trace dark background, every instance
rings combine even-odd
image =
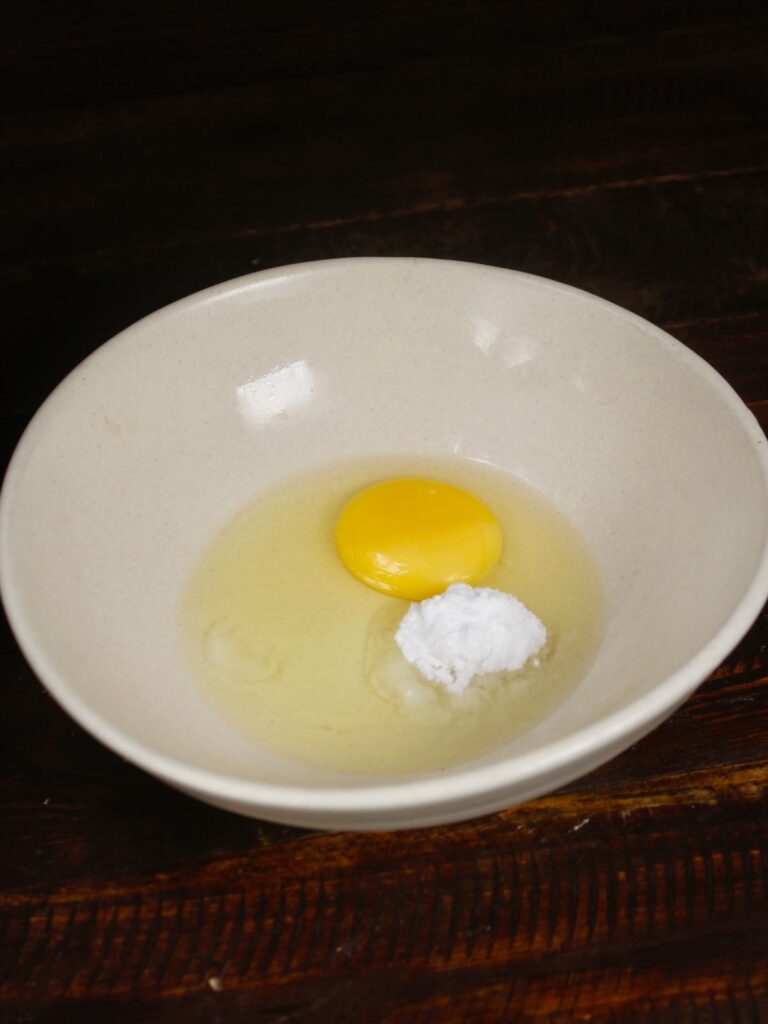
[[[764,2],[539,2],[219,3],[212,0],[118,3],[7,0],[2,9],[1,266],[0,421],[3,465],[29,416],[55,383],[99,343],[150,310],[206,285],[257,269],[309,259],[355,255],[424,255],[499,264],[557,278],[605,296],[664,326],[717,366],[765,425],[768,421],[768,19]],[[475,823],[397,836],[314,835],[225,815],[176,794],[100,747],[58,710],[28,669],[7,629],[0,632],[0,1021],[356,1022],[513,1021],[553,1024],[753,1024],[768,1020],[768,699],[765,616],[732,656],[671,720],[620,758],[555,795]]]

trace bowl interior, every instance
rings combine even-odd
[[[765,483],[755,445],[737,400],[710,369],[651,325],[583,293],[526,275],[470,265],[414,260],[354,260],[302,266],[244,278],[175,304],[137,324],[91,356],[54,393],[28,429],[6,484],[3,507],[4,598],[29,657],[56,696],[88,724],[99,722],[147,749],[197,768],[246,779],[320,787],[339,784],[340,777],[280,760],[235,735],[201,699],[178,650],[176,615],[183,580],[216,529],[245,503],[291,474],[348,457],[388,454],[455,454],[496,464],[539,488],[570,518],[593,550],[604,576],[607,612],[605,638],[596,661],[577,693],[537,728],[484,758],[488,764],[568,736],[650,692],[693,657],[725,623],[750,585],[767,540]],[[370,784],[344,776],[345,786]]]

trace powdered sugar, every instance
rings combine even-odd
[[[464,584],[453,584],[442,594],[412,605],[401,621],[395,639],[405,659],[417,667],[425,678],[441,684],[451,693],[462,694],[474,677],[497,672],[518,670],[546,644],[547,632],[542,622],[515,597],[491,588],[477,588]]]

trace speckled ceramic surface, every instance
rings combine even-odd
[[[371,828],[429,824],[483,814],[558,786],[613,756],[667,716],[723,658],[755,619],[768,590],[768,462],[765,437],[742,402],[711,368],[660,330],[608,303],[553,282],[504,270],[439,260],[335,260],[280,269],[227,282],[153,314],[99,349],[64,381],[39,411],[19,445],[4,485],[0,515],[3,598],[13,627],[33,667],[58,701],[85,727],[116,751],[188,793],[243,813],[306,826]],[[607,592],[607,632],[594,667],[573,696],[535,730],[479,761],[432,776],[385,785],[325,774],[271,757],[234,734],[199,697],[179,652],[175,617],[182,582],[206,541],[240,506],[287,475],[344,457],[391,453],[457,454],[498,464],[540,488],[577,525],[599,561]]]

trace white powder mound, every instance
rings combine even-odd
[[[401,621],[395,639],[405,659],[417,667],[428,680],[440,683],[452,694],[462,694],[475,676],[504,671],[517,671],[544,646],[548,634],[542,622],[515,597],[491,588],[475,588],[465,584],[453,584],[442,594],[412,605]]]

